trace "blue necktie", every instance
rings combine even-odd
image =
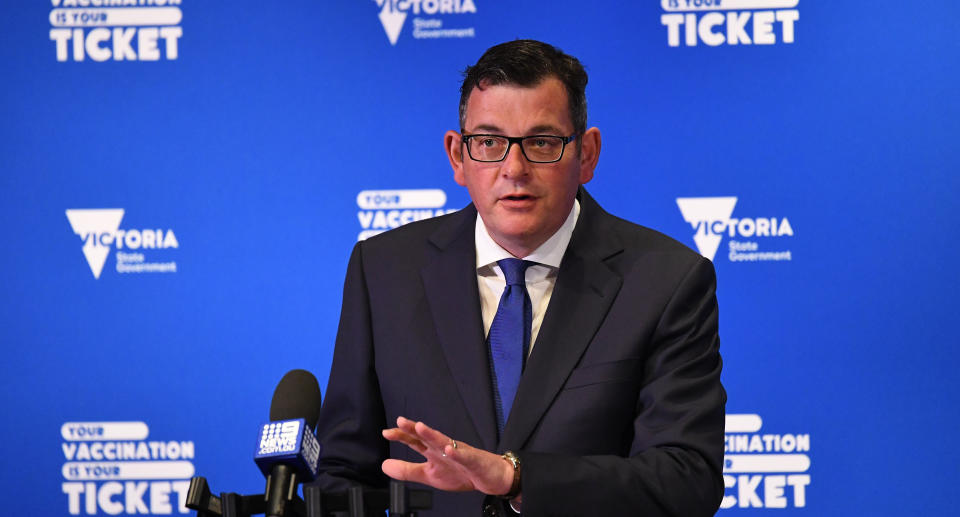
[[[489,332],[489,342],[495,389],[494,394],[498,420],[498,429],[502,431],[511,409],[518,387],[530,340],[532,316],[531,302],[526,289],[525,278],[525,270],[534,263],[515,258],[499,260],[498,264],[503,272],[506,280],[506,285]]]

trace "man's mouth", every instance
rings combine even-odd
[[[512,201],[527,201],[535,199],[535,197],[531,195],[527,194],[510,194],[502,197],[501,200]]]

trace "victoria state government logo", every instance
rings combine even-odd
[[[174,273],[178,270],[176,262],[147,262],[145,253],[149,250],[159,250],[180,247],[172,229],[120,229],[120,224],[124,214],[124,209],[66,209],[66,215],[74,232],[83,242],[82,251],[95,278],[99,279],[111,249],[117,249],[116,270],[120,273]]]
[[[792,261],[792,252],[788,249],[769,250],[761,247],[761,243],[783,242],[783,238],[793,237],[794,231],[787,217],[733,217],[733,213],[738,197],[699,197],[695,198],[677,198],[676,202],[685,221],[690,224],[695,233],[693,239],[701,255],[713,262],[724,236],[728,236],[728,257],[731,262]]]
[[[477,9],[473,0],[374,0],[380,9],[378,17],[391,44],[396,45],[408,15],[413,14],[413,30],[412,34],[415,39],[469,38],[475,37],[475,27],[445,27],[444,22],[448,15],[477,14]]]

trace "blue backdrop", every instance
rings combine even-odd
[[[457,128],[459,72],[495,43],[520,37],[545,40],[580,58],[589,71],[589,122],[603,131],[603,152],[590,191],[609,211],[671,235],[714,260],[717,271],[728,417],[725,515],[942,515],[952,512],[952,489],[960,480],[954,434],[958,428],[954,294],[960,289],[957,273],[947,270],[959,251],[955,199],[960,192],[956,138],[959,134],[957,3],[823,2],[788,0],[672,0],[620,3],[465,0],[290,0],[285,2],[138,0],[132,7],[105,0],[7,2],[0,25],[0,170],[0,222],[2,226],[0,336],[5,353],[0,380],[6,413],[0,436],[8,449],[0,486],[37,515],[180,514],[185,480],[195,473],[209,477],[215,491],[262,492],[264,481],[251,460],[256,430],[267,418],[272,390],[287,369],[308,368],[326,385],[348,252],[359,237],[468,204],[468,196],[454,181],[442,148],[443,131]]]

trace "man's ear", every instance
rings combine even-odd
[[[449,129],[444,136],[444,144],[447,155],[454,173],[454,179],[459,185],[464,186],[466,185],[463,169],[463,155],[462,136],[457,132]]]
[[[592,127],[585,132],[581,137],[579,162],[580,170],[580,175],[579,180],[581,184],[585,184],[591,180],[598,161],[601,148],[601,135],[598,128]]]

